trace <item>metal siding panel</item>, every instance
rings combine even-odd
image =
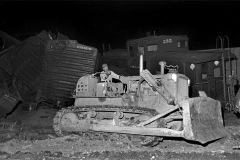
[[[0,111],[0,116],[2,116],[12,111],[13,109],[17,104],[20,100],[19,98],[9,93],[4,90],[0,89],[0,107],[1,113]]]
[[[70,101],[71,94],[74,90],[77,82],[79,78],[87,74],[92,74],[95,70],[95,65],[97,54],[97,49],[90,47],[93,50],[87,50],[76,47],[81,47],[84,45],[79,44],[75,41],[61,40],[56,41],[49,41],[46,50],[46,56],[44,62],[43,73],[41,77],[41,82],[40,93],[53,100]],[[85,46],[83,47],[89,47]]]
[[[188,96],[186,97],[190,96],[188,94],[188,88],[189,90],[187,79],[182,79],[184,78],[179,77],[178,84],[178,97],[179,95],[178,99],[179,98]]]
[[[45,43],[40,37],[36,36],[29,38],[21,43],[16,45],[10,50],[4,53],[0,60],[2,64],[3,61],[4,63],[5,64],[1,66],[3,69],[13,76],[19,81],[23,84],[27,85],[30,89],[31,90],[25,90],[20,92],[22,97],[24,95],[22,94],[31,95],[33,91],[37,91],[40,74],[42,70],[42,65],[43,59],[45,52]]]
[[[92,74],[95,70],[95,65],[97,54],[97,49],[83,45],[77,43],[77,41],[68,40],[64,40],[48,41],[35,36],[36,37],[31,37],[23,42],[15,46],[2,54],[0,58],[0,67],[14,76],[23,84],[27,85],[31,89],[29,90],[19,92],[25,95],[29,95],[33,93],[33,91],[38,91],[38,98],[45,97],[48,99],[66,101],[71,101],[71,93],[75,88],[77,82],[79,78],[87,74]]]

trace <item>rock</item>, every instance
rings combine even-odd
[[[5,159],[9,157],[11,155],[5,152],[1,152],[0,150],[0,159]]]

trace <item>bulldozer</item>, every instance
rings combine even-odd
[[[140,76],[120,77],[120,81],[102,82],[100,78],[99,74],[87,75],[80,78],[77,83],[73,96],[75,100],[74,106],[63,108],[56,113],[53,122],[53,128],[58,136],[62,136],[70,134],[77,134],[92,139],[98,139],[124,141],[143,146],[155,146],[165,138],[175,138],[184,139],[190,142],[196,142],[201,144],[205,144],[225,137],[227,133],[224,127],[221,110],[221,103],[209,97],[203,92],[200,93],[199,97],[189,98],[189,86],[190,82],[189,78],[184,75],[177,72],[176,69],[169,69],[168,74],[161,73],[157,75],[153,75],[147,70],[140,69]]]

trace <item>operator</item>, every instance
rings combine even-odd
[[[112,82],[112,78],[120,80],[120,76],[115,73],[112,71],[108,70],[108,65],[107,64],[103,64],[102,67],[103,70],[100,74],[101,81],[108,82],[112,83],[110,82]]]

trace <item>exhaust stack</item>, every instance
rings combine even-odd
[[[160,74],[164,74],[164,70],[166,63],[165,61],[161,61],[159,62],[160,68],[160,72],[161,70]]]
[[[139,59],[139,76],[143,70],[143,62],[144,48],[139,46],[138,45]]]
[[[143,56],[144,55],[140,54],[140,58],[139,69],[140,74],[143,70]]]

